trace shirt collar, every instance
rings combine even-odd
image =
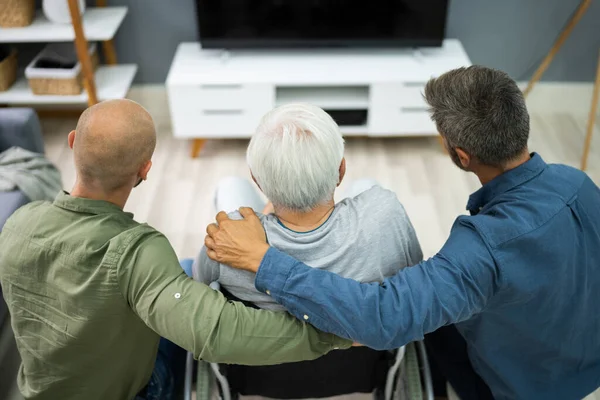
[[[467,210],[473,215],[477,214],[481,209],[495,197],[512,189],[530,180],[538,175],[545,169],[547,165],[541,157],[536,153],[532,153],[530,160],[517,167],[502,174],[484,185],[470,196],[467,205]]]
[[[58,207],[68,210],[82,213],[95,214],[100,214],[121,213],[133,219],[133,214],[128,212],[124,212],[120,207],[115,204],[106,201],[90,199],[72,196],[68,192],[64,191],[59,193],[55,199],[53,204]]]

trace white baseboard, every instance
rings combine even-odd
[[[534,88],[528,97],[527,104],[529,111],[533,113],[550,113],[557,112],[572,113],[580,115],[588,115],[591,104],[591,96],[593,88],[593,83],[566,82],[540,82]],[[138,102],[148,109],[151,114],[156,118],[169,118],[170,115],[169,110],[166,90],[166,86],[159,84],[145,84],[141,85],[133,85],[127,97]],[[527,82],[520,82],[519,86],[523,89],[527,86]]]

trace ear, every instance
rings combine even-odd
[[[462,148],[457,147],[456,149],[455,147],[456,154],[457,154],[461,164],[465,169],[469,169],[470,163],[471,165],[471,160],[470,155],[465,152]]]
[[[150,170],[152,166],[152,162],[153,161],[149,160],[147,162],[143,164],[138,173],[139,177],[144,180],[147,180],[147,177]]]
[[[340,165],[339,170],[339,180],[337,185],[338,187],[341,183],[345,175],[346,171],[346,165],[345,158],[343,158]]]
[[[76,134],[76,132],[77,131],[73,130],[69,133],[68,138],[68,144],[71,149],[73,149],[74,142]]]

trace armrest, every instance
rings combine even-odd
[[[27,108],[0,108],[0,152],[1,152],[11,147],[16,146],[38,153],[44,154],[44,144],[40,122],[36,113],[33,109]]]
[[[9,192],[0,192],[0,231],[8,218],[20,207],[30,202],[30,199],[24,194],[20,191],[13,191]]]

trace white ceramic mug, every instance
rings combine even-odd
[[[68,4],[68,0],[43,0],[43,5],[42,5],[45,16],[51,21],[55,23],[66,24],[71,24],[71,18]],[[83,14],[85,10],[86,6],[85,0],[78,0],[80,12]]]

